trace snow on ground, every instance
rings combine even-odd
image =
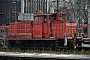
[[[24,57],[37,58],[49,58],[62,59],[90,59],[90,55],[85,55],[79,54],[81,55],[75,54],[54,54],[50,53],[52,54],[46,53],[26,53],[12,52],[0,52],[0,56],[4,56],[15,57]]]

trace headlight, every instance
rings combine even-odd
[[[68,35],[69,34],[65,33],[65,37],[68,37]]]

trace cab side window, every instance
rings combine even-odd
[[[84,28],[83,32],[86,33],[87,33],[87,28]]]
[[[47,19],[45,15],[44,18],[44,23],[47,23]]]

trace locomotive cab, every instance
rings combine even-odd
[[[38,38],[36,39],[41,38],[39,39],[44,38],[50,38],[50,19],[49,19],[51,14],[47,14],[39,13],[35,16],[33,24],[33,38]]]

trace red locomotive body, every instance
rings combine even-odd
[[[32,22],[12,22],[11,24],[10,22],[10,27],[9,28],[10,32],[8,33],[10,33],[9,38],[32,38]]]
[[[33,21],[24,21],[14,22],[10,23],[9,31],[10,31],[9,39],[8,40],[11,45],[16,44],[16,45],[19,44],[21,46],[23,46],[23,42],[25,46],[24,47],[28,46],[29,47],[33,47],[31,46],[36,47],[51,47],[55,48],[56,45],[54,44],[57,44],[57,46],[64,46],[64,44],[67,46],[73,46],[71,45],[68,45],[68,43],[67,43],[69,39],[68,40],[66,39],[65,41],[65,37],[72,37],[73,33],[76,32],[77,23],[74,21],[63,21],[62,19],[65,14],[58,13],[52,14],[50,14],[38,13],[35,17]],[[12,42],[12,41],[17,41],[13,43]],[[72,44],[72,42],[69,42],[69,44],[71,43]],[[19,41],[19,43],[16,42]],[[27,42],[27,43],[24,42],[28,41]],[[55,42],[58,41],[57,43]]]
[[[37,14],[37,15],[34,20],[32,24],[32,22],[24,22],[26,21],[22,22],[15,22],[10,24],[10,34],[9,38],[38,38],[40,39],[44,38],[48,38],[48,40],[51,36],[52,37],[60,39],[64,39],[66,33],[68,36],[68,37],[72,37],[72,36],[74,32],[75,30],[76,32],[76,26],[77,28],[76,24],[77,25],[75,21],[64,21],[60,20],[60,19],[59,17],[57,21],[56,19],[58,18],[56,18],[54,21],[50,22],[51,21],[49,17],[51,16],[47,14]],[[59,13],[58,15],[60,15]],[[51,27],[50,25],[51,23]]]
[[[77,25],[76,22],[72,21],[59,21],[57,22],[58,21],[52,23],[52,36],[57,38],[61,38],[61,39],[65,38],[65,34],[67,34],[68,37],[72,37],[73,33],[75,32],[77,27],[75,26]]]
[[[69,21],[65,22],[64,26],[65,24],[65,30],[64,28],[65,31],[68,35],[68,37],[72,37],[74,32],[76,32],[77,26],[76,28],[77,24],[75,21]]]

